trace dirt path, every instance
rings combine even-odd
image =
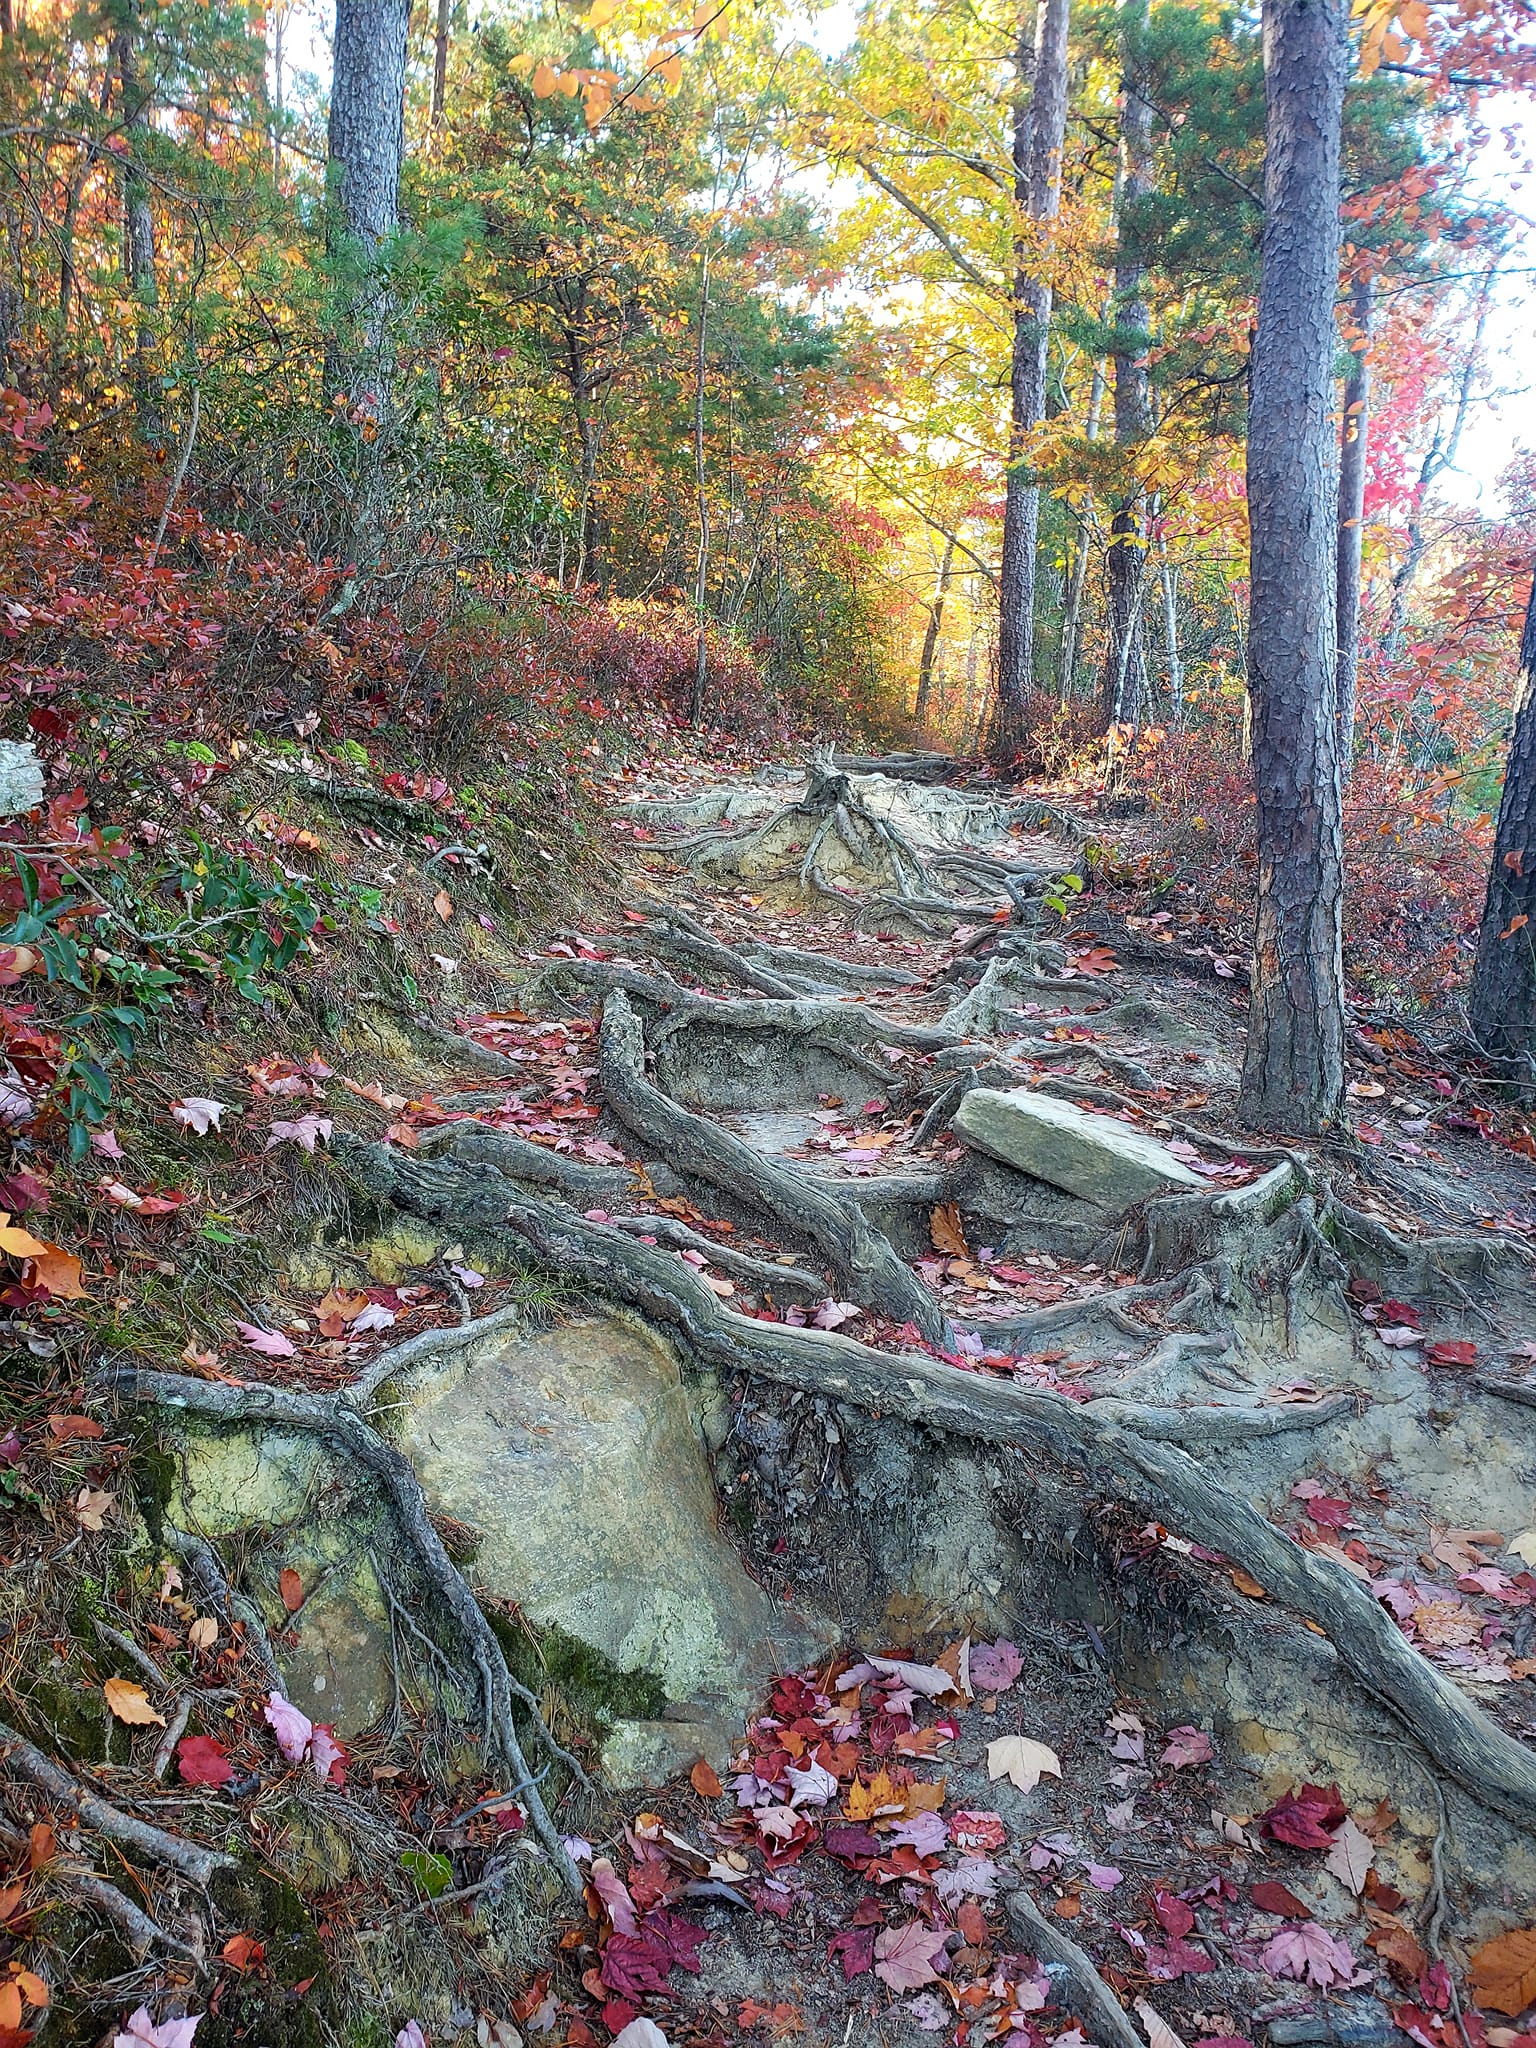
[[[741,1747],[714,1699],[671,1696],[663,1717],[696,1730],[701,1769],[653,1815],[570,1851],[600,1911],[511,2012],[551,2040],[691,2043],[747,2039],[1129,2041],[1458,2041],[1468,1951],[1526,1920],[1536,1896],[1536,1649],[1528,1260],[1498,1235],[1434,1235],[1405,1210],[1416,1183],[1455,1175],[1454,1137],[1362,1069],[1391,1121],[1392,1202],[1349,1141],[1324,1157],[1255,1142],[1227,1122],[1241,1021],[1228,971],[1127,931],[1073,916],[1085,827],[1041,802],[829,766],[806,776],[649,792],[614,811],[628,866],[621,908],[533,959],[505,1015],[461,1020],[485,1072],[404,1143],[337,1131],[333,1143],[372,1196],[452,1239],[533,1260],[590,1299],[622,1305],[675,1347],[690,1394],[724,1418],[708,1438],[724,1530],[812,1665],[773,1682],[745,1655],[736,1695],[763,1700]],[[392,1441],[361,1412],[411,1361],[386,1353],[352,1401],[129,1376],[140,1395],[321,1435],[375,1473],[478,1669],[487,1737],[556,1865],[570,1821],[528,1781],[549,1757],[420,1489],[432,1440]],[[603,1114],[578,1143],[531,1125],[518,1089],[531,1017],[590,1063]]]

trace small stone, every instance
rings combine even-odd
[[[1087,1201],[1115,1211],[1171,1189],[1204,1190],[1209,1185],[1153,1137],[1114,1118],[1083,1109],[1073,1103],[1026,1088],[1007,1090],[981,1088],[968,1091],[952,1120],[953,1130],[969,1145]]]

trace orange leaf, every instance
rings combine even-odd
[[[85,1415],[65,1414],[55,1414],[48,1417],[50,1432],[60,1442],[79,1438],[98,1439],[104,1434],[103,1425],[94,1418]]]
[[[47,1864],[56,1852],[56,1839],[52,1827],[45,1822],[38,1822],[31,1828],[29,1842],[29,1869],[35,1871]]]
[[[291,1567],[284,1567],[279,1574],[279,1590],[285,1610],[290,1615],[297,1611],[304,1601],[304,1591],[299,1573]]]
[[[1267,1597],[1266,1589],[1247,1572],[1238,1567],[1229,1568],[1229,1578],[1235,1589],[1249,1598],[1262,1599]]]
[[[17,1971],[16,1980],[26,2001],[35,2007],[46,2008],[49,2003],[50,1993],[48,1984],[35,1973],[24,1968]]]
[[[16,1913],[21,1904],[25,1891],[25,1885],[17,1883],[0,1890],[0,1925],[8,1922]]]
[[[45,1244],[41,1255],[29,1257],[24,1272],[25,1284],[42,1288],[57,1299],[87,1299],[88,1295],[81,1278],[82,1271],[81,1262],[76,1256],[55,1245]]]
[[[21,1990],[15,1981],[8,1981],[0,1986],[0,2027],[16,2028],[21,2025],[23,2013],[23,2002]]]
[[[242,1972],[248,1968],[260,1964],[264,1959],[264,1946],[249,1934],[241,1933],[231,1937],[224,1945],[221,1952],[223,1960],[236,1970]]]
[[[546,61],[539,64],[534,71],[531,80],[531,89],[536,97],[542,99],[550,97],[557,88],[557,75],[552,66]]]
[[[165,1725],[165,1717],[152,1706],[143,1687],[116,1676],[105,1681],[103,1691],[108,1708],[116,1718],[131,1726]]]
[[[1508,2016],[1517,2016],[1536,2000],[1536,1928],[1513,1929],[1482,1945],[1470,1958],[1470,1980],[1478,2005]]]
[[[1529,922],[1528,914],[1522,913],[1514,917],[1508,926],[1499,936],[1501,940],[1506,940],[1526,926]]]
[[[700,1758],[690,1773],[690,1781],[695,1791],[702,1797],[711,1799],[720,1796],[722,1789],[722,1784],[716,1772],[706,1759]]]
[[[681,82],[683,65],[681,56],[674,53],[659,66],[659,75],[666,84],[675,89]]]
[[[20,1227],[10,1224],[8,1212],[0,1211],[0,1250],[17,1257],[30,1258],[45,1255],[51,1248],[47,1242],[39,1239]]]

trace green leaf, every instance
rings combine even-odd
[[[400,1858],[401,1867],[417,1881],[429,1898],[437,1898],[450,1887],[452,1880],[452,1867],[446,1856],[427,1851],[413,1849],[403,1853]]]

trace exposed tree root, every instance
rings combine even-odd
[[[951,1332],[940,1304],[877,1230],[872,1229],[854,1198],[763,1154],[732,1133],[676,1103],[644,1079],[644,1041],[639,1022],[622,993],[613,993],[606,1001],[599,1037],[599,1056],[605,1102],[625,1126],[670,1163],[736,1195],[809,1236],[835,1264],[856,1300],[916,1326],[932,1343],[949,1343]]]
[[[166,1523],[164,1533],[167,1544],[191,1570],[203,1594],[233,1636],[237,1622],[243,1626],[242,1642],[256,1661],[271,1688],[281,1690],[284,1681],[270,1643],[265,1621],[255,1604],[231,1585],[211,1545],[203,1537],[175,1529]]]
[[[327,1438],[382,1483],[425,1575],[452,1614],[473,1657],[481,1685],[487,1747],[497,1749],[515,1784],[523,1785],[530,1820],[568,1888],[579,1897],[582,1884],[552,1822],[527,1765],[512,1717],[512,1697],[519,1696],[531,1713],[541,1741],[583,1784],[587,1782],[583,1766],[550,1736],[533,1697],[511,1677],[495,1634],[462,1575],[451,1561],[432,1522],[414,1469],[346,1400],[266,1386],[207,1382],[180,1375],[138,1371],[126,1366],[112,1373],[111,1386],[132,1398],[202,1414],[226,1422],[257,1421],[303,1430]]]
[[[150,1862],[170,1869],[205,1891],[214,1876],[240,1868],[234,1857],[163,1831],[124,1812],[89,1789],[67,1769],[5,1724],[0,1722],[0,1745],[4,1746],[3,1770],[12,1776],[25,1779],[77,1817],[84,1826],[131,1849]]]
[[[1274,1411],[1233,1408],[1160,1411],[1115,1401],[1077,1402],[908,1353],[895,1358],[835,1333],[768,1324],[734,1314],[678,1260],[485,1175],[469,1178],[442,1163],[344,1138],[338,1146],[373,1192],[416,1214],[468,1228],[513,1232],[546,1263],[583,1274],[592,1289],[618,1297],[680,1336],[701,1364],[763,1377],[961,1436],[1051,1453],[1079,1471],[1094,1490],[1127,1501],[1243,1568],[1279,1603],[1319,1627],[1360,1682],[1394,1713],[1435,1764],[1487,1806],[1529,1826],[1536,1823],[1536,1759],[1417,1652],[1381,1605],[1342,1567],[1299,1546],[1170,1440],[1175,1431],[1192,1446],[1233,1440],[1252,1427],[1271,1429]],[[1292,1427],[1320,1419],[1315,1408],[1295,1416]]]
[[[1036,1905],[1021,1881],[1015,1879],[1005,1894],[1006,1911],[1023,1950],[1041,1961],[1053,1961],[1066,1971],[1072,1983],[1081,2017],[1087,2021],[1105,2048],[1144,2048],[1140,2037],[1085,1950],[1067,1935],[1059,1921],[1047,1918]]]

